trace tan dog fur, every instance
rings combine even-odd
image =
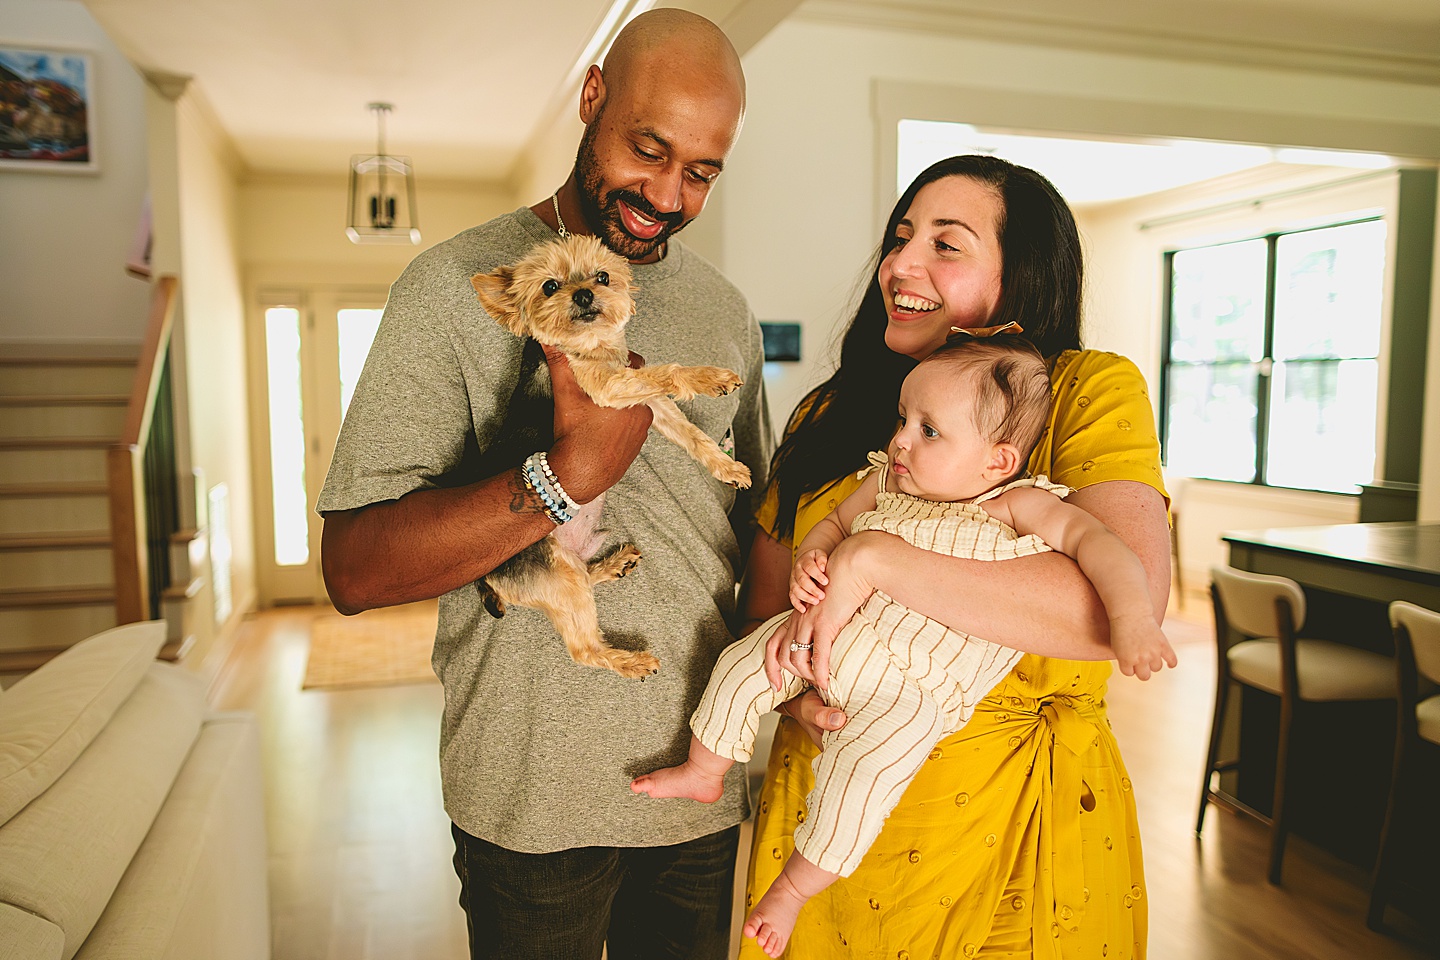
[[[727,456],[709,436],[689,421],[672,400],[725,395],[742,384],[736,372],[713,366],[687,367],[672,363],[631,368],[623,331],[634,312],[634,283],[628,263],[593,237],[573,236],[540,246],[518,262],[470,278],[482,305],[495,320],[517,336],[527,336],[564,352],[580,386],[597,405],[618,408],[647,404],[654,414],[653,428],[682,448],[721,481],[744,489],[750,485],[749,468]],[[576,547],[593,539],[589,530],[563,537],[553,533],[503,564],[477,583],[488,610],[498,618],[508,602],[541,610],[551,621],[576,663],[608,668],[630,678],[658,671],[658,660],[648,653],[611,648],[600,633],[592,585],[624,576],[640,560],[639,551],[630,543],[586,561]],[[593,524],[599,513],[598,500],[583,510],[587,515],[561,528]]]

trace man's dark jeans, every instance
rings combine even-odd
[[[516,853],[474,837],[451,824],[456,846],[454,865],[461,882],[460,904],[466,910],[472,960],[598,960],[608,944],[608,960],[723,960],[728,952],[739,826],[673,846],[625,848],[586,847],[545,854]]]

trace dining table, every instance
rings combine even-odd
[[[1290,578],[1301,586],[1308,608],[1298,635],[1338,641],[1393,657],[1395,647],[1387,613],[1390,601],[1403,600],[1440,611],[1440,524],[1401,521],[1227,531],[1220,538],[1228,545],[1230,566],[1241,570]],[[1291,759],[1289,815],[1293,831],[1367,870],[1373,860],[1388,791],[1395,734],[1394,702],[1307,704],[1303,725],[1298,717]],[[1238,728],[1230,742],[1238,752],[1237,781],[1227,789],[1261,812],[1270,809],[1279,718],[1278,697],[1244,686],[1237,711]]]
[[[1229,544],[1230,566],[1250,572],[1285,576],[1300,583],[1307,593],[1384,605],[1394,600],[1405,600],[1440,611],[1440,523],[1380,522],[1236,531],[1222,534],[1222,540]]]

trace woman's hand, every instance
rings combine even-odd
[[[780,705],[777,710],[795,721],[806,735],[818,746],[822,746],[822,739],[825,732],[837,730],[844,726],[848,719],[841,709],[827,706],[815,690],[809,689],[802,694]]]
[[[781,669],[818,686],[812,662],[812,641],[799,639],[799,626],[805,618],[811,616],[817,608],[813,606],[804,613],[793,612],[776,630],[767,641],[765,659],[765,671],[773,689],[779,691],[782,686]],[[813,636],[813,626],[806,635]],[[828,645],[826,652],[828,664]]]
[[[790,616],[778,626],[766,642],[765,659],[765,673],[775,691],[780,691],[783,685],[780,674],[782,669],[786,670],[797,676],[801,675],[795,670],[790,649],[791,639],[798,613],[792,612]]]
[[[822,600],[791,616],[785,628],[786,638],[772,637],[767,652],[767,673],[772,652],[779,666],[823,690],[828,688],[831,647],[840,630],[855,614],[874,591],[874,587],[865,573],[864,555],[875,544],[875,538],[890,535],[874,532],[862,532],[846,539],[830,554],[826,565],[827,589]],[[779,674],[772,674],[772,683]]]

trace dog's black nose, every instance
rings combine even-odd
[[[572,295],[572,300],[576,305],[582,309],[590,309],[594,299],[593,292],[589,289],[583,287],[574,291]]]

